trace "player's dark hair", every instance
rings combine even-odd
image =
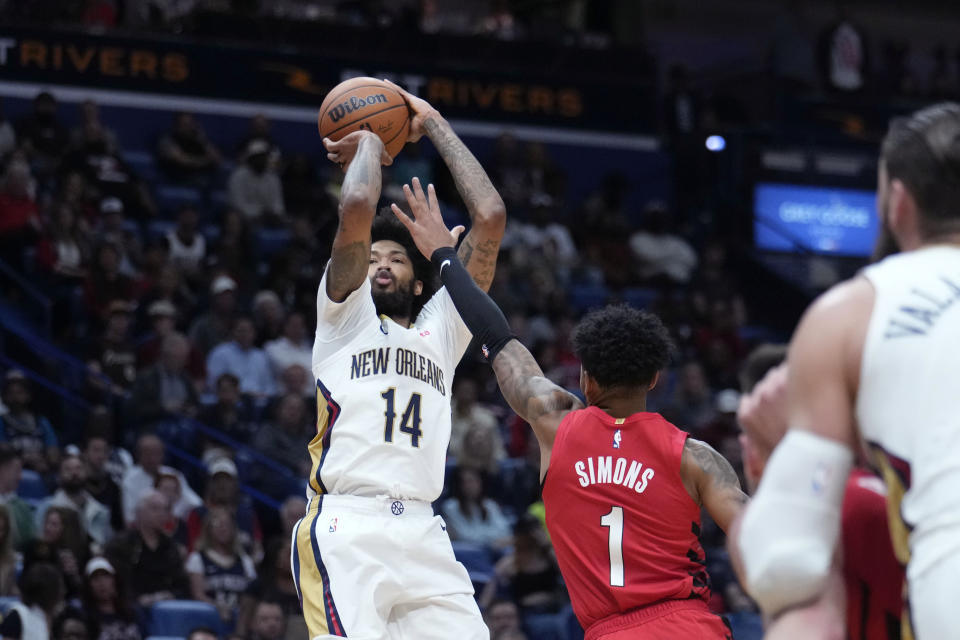
[[[421,254],[408,230],[403,225],[389,208],[382,208],[374,218],[371,230],[371,243],[383,240],[388,240],[396,242],[404,248],[412,264],[415,279],[420,280],[423,285],[421,294],[415,297],[412,314],[414,318],[420,310],[438,288],[434,269],[429,259]]]
[[[928,237],[942,233],[960,231],[960,143],[960,103],[944,102],[916,111],[908,117],[893,120],[881,148],[881,160],[886,168],[889,179],[901,179],[915,200],[920,213],[921,232]]]
[[[756,347],[751,351],[739,372],[739,380],[742,393],[749,393],[765,376],[770,370],[780,365],[786,360],[787,352],[787,345],[783,344],[765,343]]]
[[[603,388],[634,388],[649,384],[657,373],[669,364],[675,347],[666,328],[656,315],[623,305],[612,305],[587,314],[576,327],[572,338],[574,349],[585,370]]]

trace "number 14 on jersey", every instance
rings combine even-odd
[[[402,415],[399,430],[410,435],[412,447],[419,447],[419,443],[422,432],[420,428],[421,393],[413,392]],[[395,402],[396,388],[392,387],[379,394],[386,401],[384,436],[386,442],[393,443],[393,435],[396,416],[395,409]]]

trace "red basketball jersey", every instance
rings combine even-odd
[[[860,640],[892,640],[900,638],[904,570],[895,557],[888,526],[886,491],[883,481],[878,477],[864,470],[856,469],[850,475],[844,497],[842,523],[843,567],[847,596],[847,616],[848,638]]]
[[[550,460],[543,491],[547,525],[577,618],[584,629],[601,619],[669,599],[709,598],[710,593],[704,553],[699,541],[700,509],[688,494],[680,476],[681,457],[687,435],[655,413],[639,413],[624,419],[615,419],[594,406],[568,414],[559,427]]]

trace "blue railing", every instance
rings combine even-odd
[[[2,274],[18,286],[25,296],[31,299],[40,311],[40,319],[45,335],[49,336],[51,332],[52,322],[52,302],[50,298],[42,293],[40,290],[29,282],[11,266],[2,260],[0,260],[0,274]]]

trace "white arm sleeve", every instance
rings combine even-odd
[[[748,507],[742,523],[738,544],[743,560],[747,590],[767,615],[774,615],[786,608],[811,601],[819,595],[825,586],[840,531],[841,507],[853,458],[852,452],[842,444],[805,431],[791,430],[775,450],[766,467],[756,495]]]

